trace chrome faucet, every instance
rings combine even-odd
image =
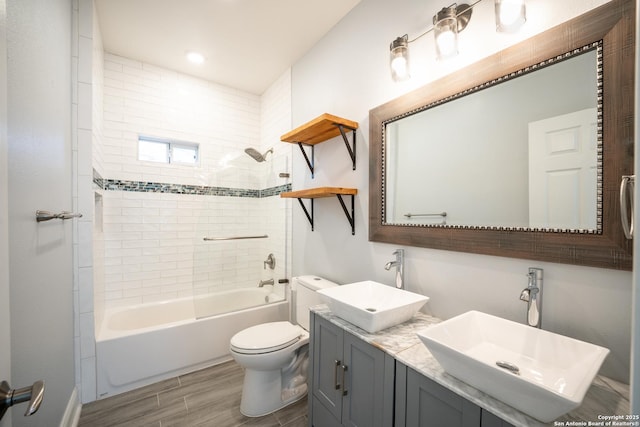
[[[543,273],[543,269],[539,268],[529,268],[528,277],[528,284],[527,288],[523,289],[520,296],[521,301],[527,302],[527,322],[529,326],[541,328],[542,291]]]
[[[396,256],[396,260],[394,261],[387,262],[385,266],[385,270],[389,271],[392,267],[396,267],[395,286],[399,289],[404,289],[404,277],[403,279],[404,271],[404,249],[396,249],[392,254]]]
[[[274,279],[268,279],[266,280],[260,280],[258,287],[262,287],[266,285],[274,285]]]

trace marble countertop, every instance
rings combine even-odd
[[[599,416],[628,415],[630,410],[629,399],[629,386],[602,376],[597,376],[591,386],[581,406],[551,423],[545,424],[513,408],[444,372],[441,366],[419,339],[416,332],[437,323],[442,320],[419,312],[408,322],[374,333],[369,333],[334,315],[326,305],[320,305],[312,308],[312,311],[354,335],[389,354],[402,363],[515,426],[537,427],[544,426],[581,426],[600,421]]]

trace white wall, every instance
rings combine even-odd
[[[318,186],[357,187],[359,192],[356,198],[356,235],[352,236],[338,201],[321,198],[315,205],[316,228],[313,233],[299,206],[293,209],[293,274],[317,274],[342,283],[371,279],[391,285],[394,273],[383,270],[384,264],[392,258],[393,245],[368,242],[368,111],[387,101],[582,13],[606,2],[575,0],[561,2],[542,0],[527,3],[527,24],[517,35],[496,34],[492,2],[480,2],[474,9],[471,22],[460,36],[460,55],[448,61],[436,61],[431,34],[410,45],[413,79],[396,85],[391,79],[388,62],[389,42],[408,32],[411,39],[430,26],[431,18],[443,5],[436,1],[401,0],[392,2],[384,0],[364,0],[292,68],[292,103],[294,128],[326,111],[359,122],[357,171],[352,171],[349,158],[339,139],[316,146],[316,178],[312,180],[301,155],[296,149],[293,160],[294,190]],[[603,368],[603,373],[625,382],[629,382],[631,302],[631,273],[611,270],[407,247],[405,264],[407,289],[431,296],[426,311],[444,319],[475,309],[523,322],[526,306],[517,298],[527,283],[525,275],[529,266],[542,267],[545,274],[543,328],[609,347],[612,351]]]
[[[0,344],[0,381],[5,380],[11,384],[11,362],[10,327],[9,264],[8,239],[8,210],[7,206],[8,198],[7,125],[7,88],[6,39],[6,0],[0,0],[0,303]],[[11,413],[7,412],[0,422],[0,427],[9,427],[11,423]]]
[[[94,244],[93,240],[94,206],[93,175],[91,160],[94,155],[92,142],[95,133],[92,125],[95,110],[96,102],[100,103],[99,79],[95,83],[92,71],[94,62],[101,60],[101,45],[99,29],[93,22],[94,11],[93,0],[73,0],[71,51],[72,81],[72,93],[71,104],[73,121],[71,130],[73,157],[73,210],[84,215],[74,222],[74,344],[76,383],[81,403],[95,400],[96,391],[94,323]],[[96,52],[95,44],[100,43],[100,51]]]

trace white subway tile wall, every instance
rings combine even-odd
[[[289,171],[290,149],[278,139],[290,126],[290,77],[288,72],[261,97],[105,52],[104,69],[101,176],[105,179],[139,183],[155,183],[251,190],[263,190],[288,184],[288,180],[279,177],[279,173]],[[256,286],[261,279],[286,277],[288,208],[291,204],[275,195],[265,197],[240,197],[135,191],[103,190],[102,208],[104,255],[104,302],[106,307],[128,305],[164,300],[239,287]],[[139,134],[196,143],[201,147],[199,165],[162,164],[137,160],[137,144]],[[266,235],[267,239],[220,242],[204,242],[203,237]],[[273,147],[276,152],[266,162],[258,163],[243,152],[249,146],[263,152]],[[277,256],[276,270],[264,269],[262,264],[270,252]]]

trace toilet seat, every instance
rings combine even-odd
[[[298,341],[303,334],[303,329],[299,326],[286,321],[280,321],[261,324],[247,328],[234,335],[230,341],[230,346],[233,351],[245,354],[259,354],[273,352],[287,347]]]

